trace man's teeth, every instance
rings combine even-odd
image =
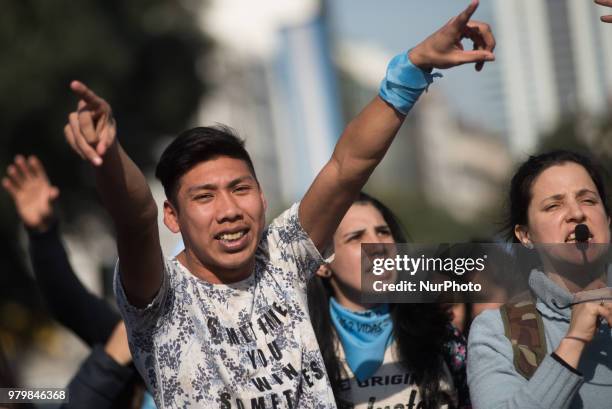
[[[228,241],[232,241],[240,239],[241,237],[245,235],[245,232],[243,231],[238,231],[240,232],[230,233],[225,233],[220,235],[220,239],[223,240]]]

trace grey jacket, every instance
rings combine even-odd
[[[577,371],[573,370],[551,355],[547,356],[529,381],[524,378],[514,369],[512,345],[504,333],[504,328],[499,310],[488,310],[479,315],[473,322],[469,336],[467,365],[468,381],[473,407],[477,409],[516,409],[539,408],[544,409],[577,408],[612,408],[612,333],[608,324],[601,325],[593,340],[584,351]],[[537,300],[536,307],[543,319],[548,353],[552,353],[566,334],[569,327],[571,312],[569,308],[562,309],[557,307],[566,305],[573,299],[570,294],[555,284],[540,271],[533,271],[529,278],[529,285]]]

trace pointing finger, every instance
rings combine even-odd
[[[461,27],[467,24],[467,23],[478,7],[480,1],[476,0],[472,0],[471,2],[465,10],[459,14],[453,22],[457,27]]]
[[[105,101],[100,97],[98,96],[84,84],[79,81],[71,81],[70,87],[75,95],[82,100],[94,110],[101,109],[104,105]],[[78,107],[81,108],[81,106]]]
[[[83,83],[75,80],[70,83],[70,87],[74,94],[84,101],[88,103],[94,103],[98,102],[99,97]]]

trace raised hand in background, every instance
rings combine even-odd
[[[54,216],[53,205],[54,200],[59,196],[59,189],[51,184],[49,181],[44,168],[36,156],[31,156],[27,158],[18,154],[15,158],[14,163],[8,166],[6,175],[2,180],[2,185],[12,198],[15,204],[18,213],[25,226],[36,231],[42,232],[47,230],[50,222]]]

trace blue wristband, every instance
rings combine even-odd
[[[426,72],[412,64],[408,56],[408,51],[394,57],[390,62],[387,68],[386,76],[381,83],[379,92],[379,96],[401,113],[406,115],[410,110],[424,90],[426,90],[435,77],[443,77],[440,73],[431,74]]]

